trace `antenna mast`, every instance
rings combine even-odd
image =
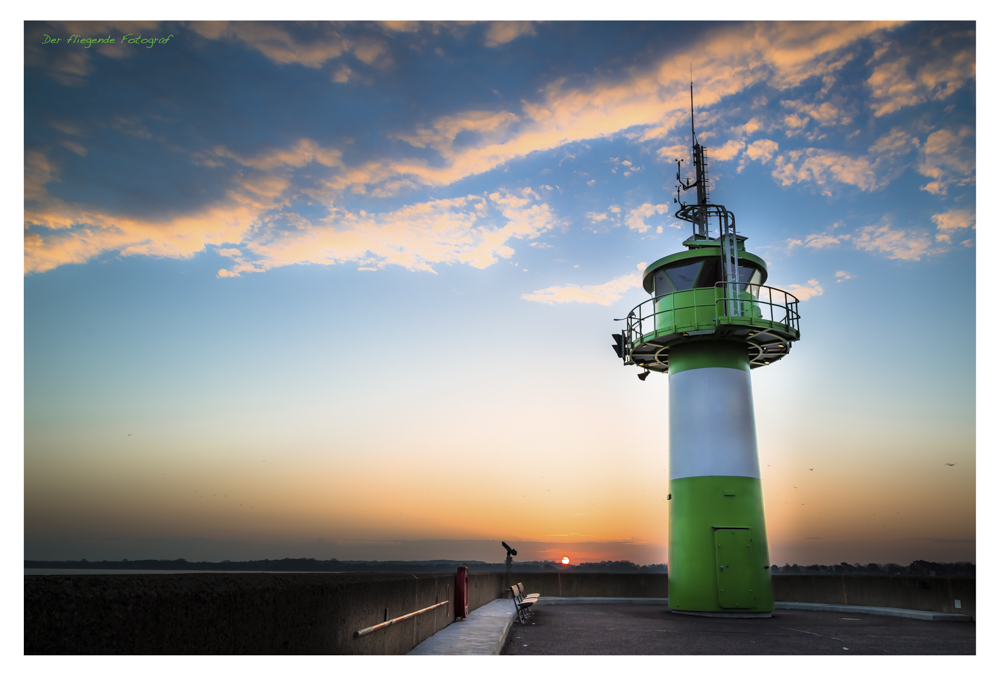
[[[721,205],[711,204],[709,198],[705,147],[698,142],[694,121],[693,88],[693,67],[690,85],[690,97],[692,144],[692,157],[695,170],[695,179],[692,184],[689,179],[681,180],[680,169],[681,160],[677,161],[678,165],[677,174],[678,187],[676,201],[680,206],[674,217],[692,222],[693,228],[693,239],[709,240],[709,219],[718,220],[719,241],[723,272],[723,279],[727,284],[727,294],[730,316],[740,316],[742,312],[741,305],[735,300],[739,295],[739,237],[736,232],[734,214]],[[697,188],[697,204],[685,204],[680,200],[680,189],[686,191],[692,188]]]

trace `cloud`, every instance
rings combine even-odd
[[[351,68],[346,65],[342,65],[332,76],[333,81],[339,83],[346,83],[350,81],[354,73]]]
[[[919,141],[898,127],[894,128],[877,139],[865,155],[850,155],[837,150],[816,148],[790,150],[776,157],[772,176],[783,186],[801,183],[809,183],[821,187],[823,195],[832,195],[830,184],[837,183],[854,186],[868,192],[882,189],[898,176],[905,169],[904,159],[920,146]]]
[[[812,279],[807,281],[807,285],[803,286],[798,284],[794,284],[784,287],[784,290],[796,297],[800,301],[806,301],[810,298],[817,296],[823,295],[823,289],[816,279]]]
[[[647,232],[650,228],[644,220],[654,215],[670,214],[670,204],[658,204],[644,203],[641,206],[631,209],[625,219],[625,223],[629,229],[641,233]]]
[[[81,156],[85,156],[87,152],[86,148],[79,144],[75,142],[67,140],[63,140],[59,142],[60,145],[77,154]]]
[[[124,256],[136,255],[177,258],[187,258],[205,249],[206,245],[220,245],[230,242],[239,242],[248,233],[260,214],[259,205],[241,195],[233,194],[229,198],[191,213],[162,220],[140,219],[94,210],[77,208],[55,200],[40,209],[25,209],[26,222],[24,262],[25,274],[44,272],[64,264],[83,263],[105,252],[115,251]]]
[[[929,232],[918,229],[894,228],[886,216],[880,223],[859,228],[852,233],[837,234],[833,232],[842,225],[836,223],[827,232],[810,234],[803,238],[794,238],[784,241],[788,254],[799,248],[822,249],[836,247],[844,243],[852,245],[859,250],[880,255],[890,259],[917,261],[925,257],[942,253],[947,249],[936,247]],[[937,242],[950,243],[952,233],[962,229],[975,226],[975,214],[973,208],[968,208],[935,214],[932,218],[938,227]],[[846,272],[837,272],[838,282],[854,277]]]
[[[617,277],[608,282],[598,285],[580,287],[574,284],[570,284],[562,286],[554,286],[521,295],[521,298],[530,301],[552,305],[558,303],[576,303],[599,304],[607,307],[620,299],[625,292],[633,288],[641,288],[642,270],[647,266],[645,262],[638,264],[638,271]]]
[[[920,188],[934,195],[945,195],[949,187],[969,185],[975,182],[976,165],[975,148],[975,132],[970,126],[963,126],[956,132],[949,129],[938,130],[929,135],[923,149],[918,171],[933,180]]]
[[[466,197],[463,205],[438,199],[376,216],[336,208],[344,190],[382,197],[420,186],[447,186],[535,153],[590,139],[672,125],[686,117],[688,64],[707,74],[699,84],[696,105],[704,108],[760,82],[783,89],[840,68],[855,41],[881,33],[893,23],[759,23],[713,27],[696,47],[666,57],[652,67],[570,81],[561,79],[548,83],[516,110],[470,110],[446,115],[398,136],[420,151],[412,157],[370,157],[347,165],[340,152],[303,137],[290,147],[243,153],[221,146],[193,158],[197,163],[216,167],[231,162],[276,176],[234,178],[228,196],[185,215],[145,221],[87,205],[71,205],[47,198],[43,188],[55,175],[45,156],[26,156],[26,197],[49,199],[44,206],[26,210],[26,270],[42,271],[64,262],[80,262],[106,251],[184,257],[211,245],[238,245],[246,260],[261,269],[287,264],[356,261],[363,267],[399,266],[430,271],[434,265],[460,263],[483,267],[512,254],[511,240],[532,238],[561,223],[549,207],[533,193],[496,193],[497,197]],[[240,41],[276,63],[318,68],[347,53],[366,63],[384,67],[392,56],[378,36],[344,36],[335,27],[244,22],[197,22],[190,27],[206,39]],[[792,182],[815,177],[871,185],[861,160],[823,155],[832,151],[810,150],[793,161],[785,154],[786,172]],[[329,216],[306,220],[286,209],[291,187],[286,170],[319,164],[309,196],[329,208]],[[667,205],[645,204],[630,211],[625,223],[636,232],[648,232],[647,218],[667,213]],[[777,151],[777,144],[761,141],[748,145],[745,154],[767,162]],[[503,29],[494,23],[495,40],[529,33],[528,28]],[[135,125],[121,129],[149,134]]]
[[[126,116],[118,115],[112,120],[111,125],[113,128],[127,135],[138,138],[147,139],[152,138],[152,134],[142,122],[141,118],[133,116]]]
[[[619,134],[633,128],[658,131],[651,138],[663,134],[686,117],[689,106],[687,85],[688,65],[693,63],[695,71],[710,74],[699,83],[695,104],[704,108],[759,81],[780,88],[793,87],[810,77],[826,75],[843,65],[847,48],[858,40],[876,34],[897,24],[888,23],[762,23],[720,27],[708,33],[696,48],[667,57],[650,69],[596,79],[575,87],[562,78],[542,87],[537,98],[521,101],[521,110],[472,110],[442,117],[428,127],[397,136],[438,153],[440,160],[394,158],[372,159],[353,166],[327,183],[332,191],[349,190],[364,194],[376,186],[377,194],[390,195],[407,186],[425,185],[432,186],[449,185],[470,176],[488,172],[512,160],[572,143]],[[475,135],[458,143],[456,128],[486,121],[498,123],[491,127],[469,127]],[[687,156],[687,149],[679,146],[658,151],[660,157]]]
[[[879,185],[870,160],[864,156],[852,156],[834,150],[810,148],[801,150],[791,150],[777,157],[772,175],[783,187],[799,183],[813,183],[820,186],[825,186],[832,181],[856,186],[866,191],[874,191]],[[831,190],[824,189],[822,194],[831,195]]]
[[[322,148],[313,140],[302,138],[295,145],[287,149],[270,149],[254,157],[245,157],[227,149],[223,146],[216,147],[213,152],[216,156],[232,159],[242,165],[265,171],[283,167],[302,167],[310,163],[315,162],[328,167],[342,166],[340,150]]]
[[[837,283],[838,283],[854,278],[854,275],[846,271],[836,271],[835,275]]]
[[[396,137],[418,148],[431,148],[447,154],[450,147],[460,132],[471,132],[480,136],[494,135],[518,120],[517,116],[507,111],[496,112],[486,111],[467,111],[461,115],[441,117],[433,123],[432,127],[419,129],[413,134],[401,134]]]
[[[710,158],[720,161],[727,161],[733,159],[746,145],[743,141],[735,140],[729,140],[722,146],[716,149],[710,150],[708,154]]]
[[[49,194],[44,185],[55,178],[45,155],[37,151],[26,153],[24,228],[24,274],[43,272],[64,264],[82,263],[110,251],[123,256],[137,255],[174,258],[188,258],[212,245],[237,244],[243,241],[268,213],[280,208],[286,202],[285,193],[291,183],[283,177],[262,175],[233,177],[224,197],[199,208],[158,218],[139,217],[102,208],[64,201]]]
[[[958,50],[941,50],[930,61],[916,67],[910,55],[898,55],[875,66],[867,82],[871,92],[871,108],[877,118],[892,113],[906,107],[916,105],[931,99],[942,100],[950,96],[976,76],[975,52],[973,48]],[[885,50],[895,52],[897,48]]]
[[[435,272],[434,265],[466,264],[480,269],[490,266],[499,258],[510,258],[515,252],[508,244],[513,240],[530,240],[563,224],[530,187],[518,193],[499,192],[486,196],[469,196],[410,205],[392,212],[380,214],[357,213],[336,209],[321,223],[304,222],[285,228],[273,228],[252,238],[244,246],[256,257],[254,263],[258,269],[265,270],[287,265],[308,263],[325,265],[357,262],[360,269],[379,269],[391,264],[415,271]]]
[[[868,148],[869,155],[879,158],[907,154],[911,151],[920,147],[919,140],[911,135],[906,131],[899,127],[893,127],[890,131],[878,138],[874,144]]]
[[[80,136],[84,135],[78,124],[66,121],[55,121],[50,123],[52,127],[68,135]]]
[[[838,246],[843,241],[850,239],[850,235],[833,235],[826,233],[813,233],[802,239],[790,238],[785,242],[788,252],[800,247],[815,249],[829,248]]]
[[[802,101],[788,100],[782,100],[782,106],[792,112],[784,118],[787,136],[792,136],[802,132],[811,120],[819,126],[847,125],[852,121],[852,116],[828,101],[820,104],[808,104]]]
[[[487,29],[484,36],[486,46],[495,47],[514,40],[522,35],[536,35],[534,24],[530,21],[499,21],[497,22],[492,22]]]
[[[333,25],[323,24],[318,28],[305,24],[292,24],[260,22],[201,21],[187,24],[191,29],[206,39],[217,40],[225,39],[239,41],[258,51],[274,63],[281,65],[295,64],[314,69],[320,68],[329,61],[349,53],[362,62],[380,68],[390,67],[393,62],[389,48],[382,38],[373,35],[347,36],[340,33]]]
[[[779,145],[775,141],[768,139],[760,139],[748,145],[746,149],[745,154],[749,159],[761,162],[762,164],[770,161],[778,151]]]
[[[937,241],[947,242],[951,242],[951,236],[958,230],[969,228],[975,229],[976,217],[974,209],[970,207],[962,209],[956,209],[932,215],[932,219],[937,227],[938,233],[936,237]]]
[[[933,249],[933,243],[929,234],[924,231],[895,228],[886,221],[881,224],[871,225],[860,228],[853,237],[853,243],[857,249],[882,255],[890,259],[913,261],[918,261],[927,256],[940,253],[941,249]]]
[[[142,219],[81,208],[46,197],[44,190],[34,189],[46,202],[40,208],[26,209],[25,272],[42,272],[67,263],[81,263],[103,253],[186,258],[215,245],[217,254],[233,259],[233,265],[217,274],[221,277],[236,277],[245,272],[259,272],[287,265],[357,263],[360,269],[378,269],[390,264],[431,273],[438,264],[465,264],[482,269],[515,253],[509,245],[514,240],[533,240],[545,232],[564,225],[532,189],[411,204],[392,212],[377,214],[330,208],[326,218],[312,221],[282,210],[290,184],[286,179],[274,176],[239,177],[226,199],[188,214],[160,220]],[[47,165],[43,154],[29,155],[38,186],[44,187]]]
[[[45,154],[35,150],[27,150],[25,154],[24,183],[24,200],[38,201],[44,199],[48,193],[45,185],[55,179],[53,168]]]
[[[683,159],[687,160],[690,156],[690,147],[682,144],[676,144],[676,145],[660,147],[657,151],[657,156],[663,160],[672,162],[676,159]]]
[[[217,271],[217,277],[222,278],[230,278],[241,277],[243,272],[263,272],[263,268],[246,259],[242,252],[238,249],[224,248],[218,248],[215,253],[233,259],[229,268],[222,268]]]

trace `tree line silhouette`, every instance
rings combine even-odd
[[[249,561],[191,562],[184,559],[160,560],[153,559],[110,561],[24,561],[24,569],[135,570],[155,570],[239,572],[451,572],[459,566],[467,566],[471,572],[501,572],[505,570],[504,563],[452,560],[406,561],[340,561],[336,559],[322,560],[311,558],[286,558],[275,560],[266,559]],[[908,565],[871,563],[865,564],[801,565],[795,564],[771,565],[771,574],[834,575],[899,575],[924,576],[975,577],[975,564],[968,562],[942,563],[917,560]],[[629,561],[587,562],[565,565],[550,561],[525,561],[512,563],[512,572],[614,573],[668,573],[667,564],[640,565]]]

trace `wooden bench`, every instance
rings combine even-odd
[[[525,595],[522,582],[509,588],[515,607],[518,621],[523,625],[527,615],[527,611],[540,599],[540,594],[536,594]]]

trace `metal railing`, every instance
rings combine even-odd
[[[679,291],[649,299],[633,308],[626,319],[625,340],[627,350],[655,336],[706,330],[723,325],[744,325],[761,329],[777,329],[799,335],[798,298],[780,289],[757,284],[726,282],[717,282],[714,287]]]
[[[375,631],[416,616],[442,606],[446,605],[450,602],[446,600],[416,611],[378,624],[355,631],[353,635],[356,638],[369,634]]]

